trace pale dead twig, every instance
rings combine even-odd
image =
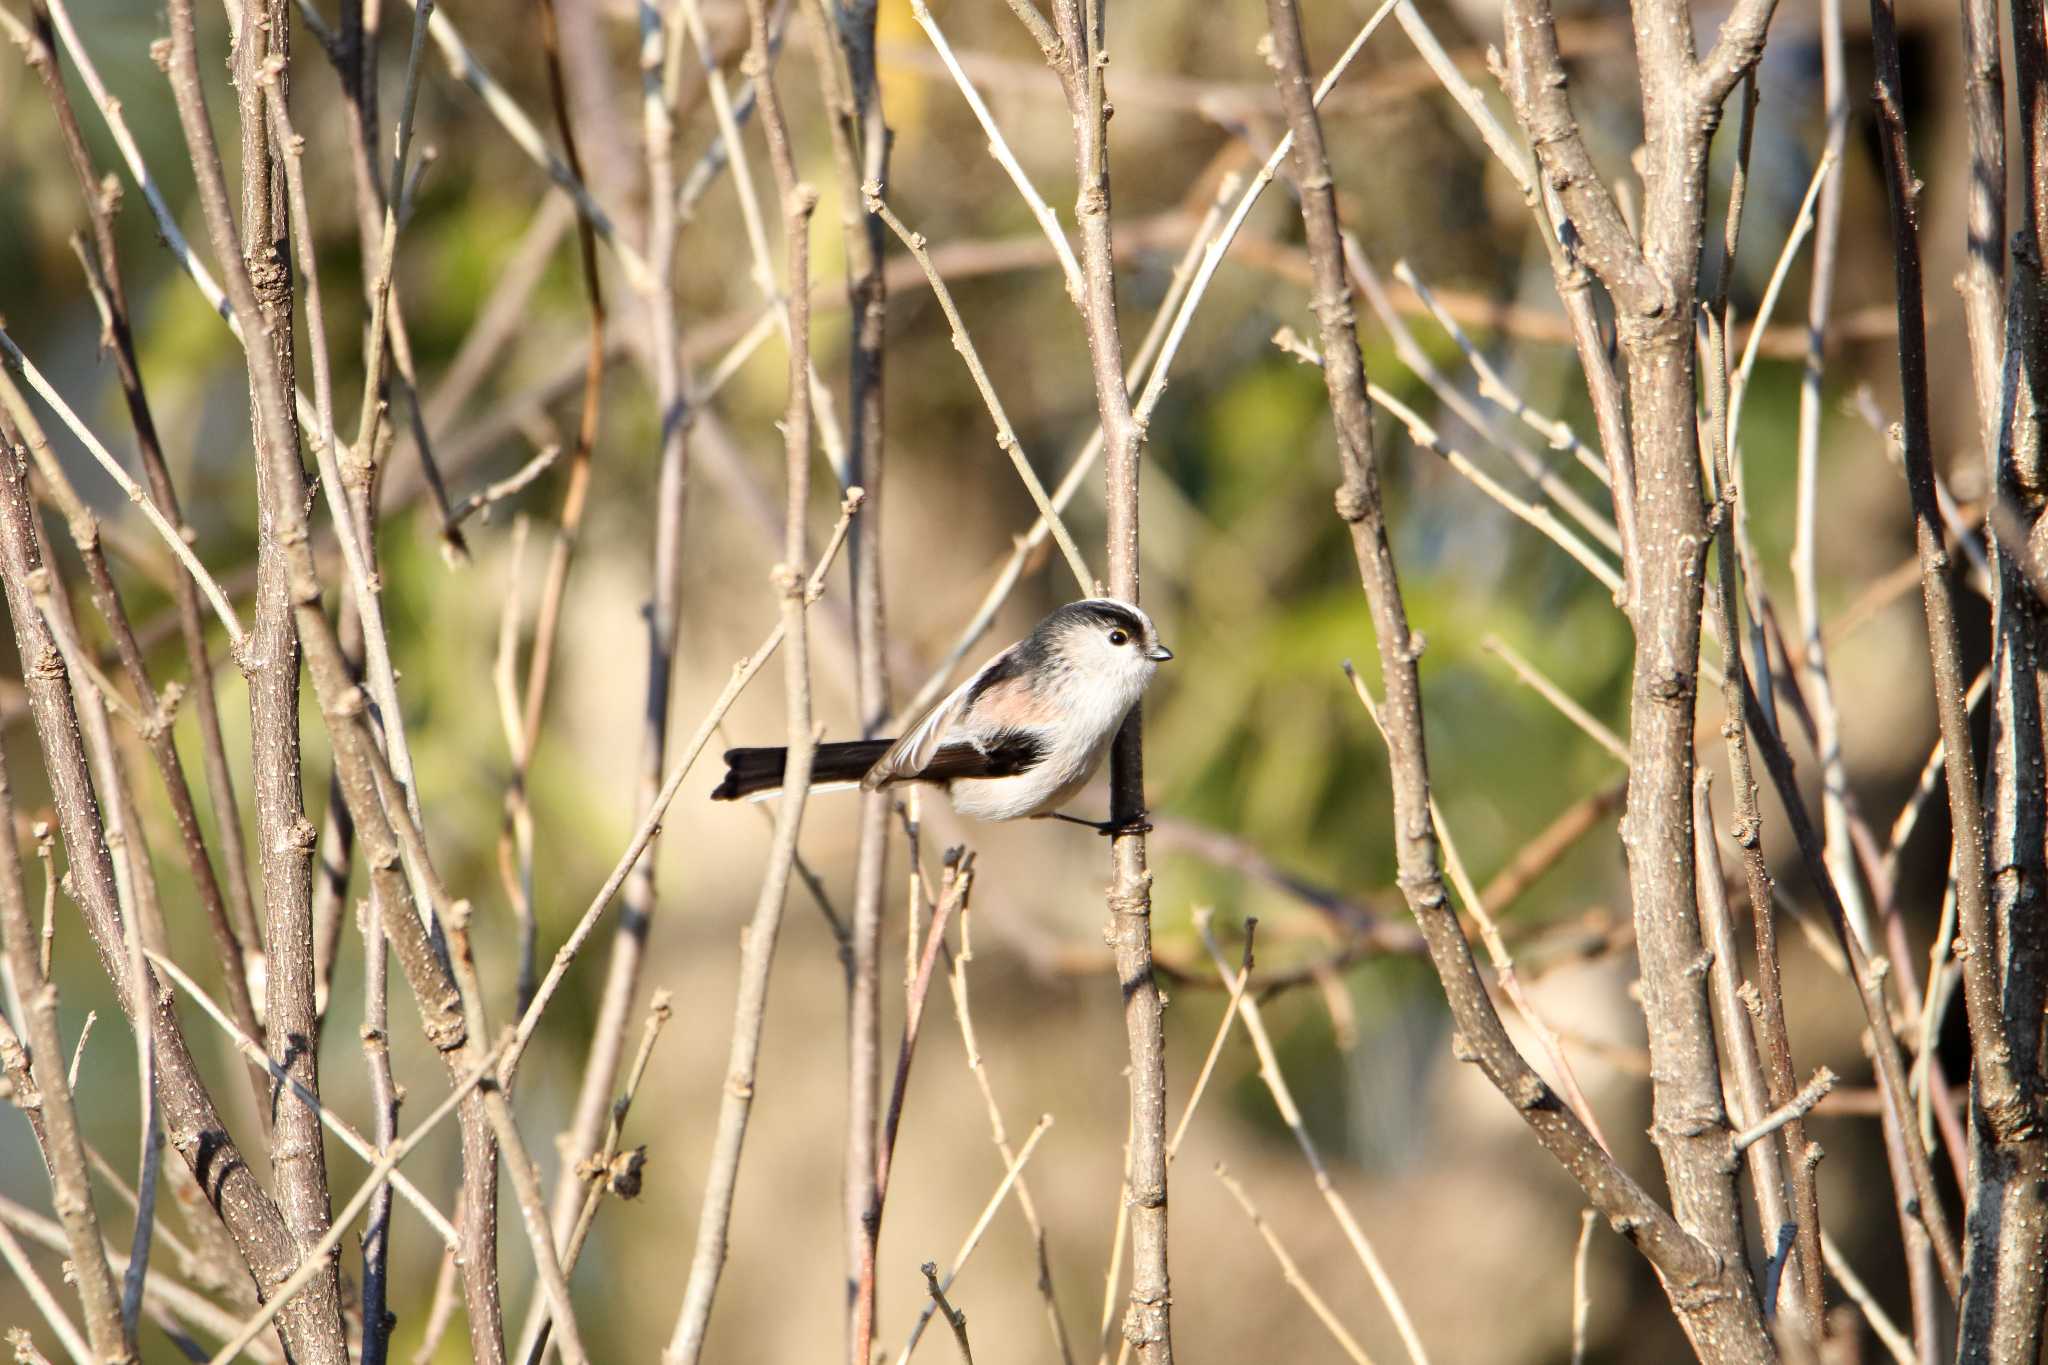
[[[379,1149],[346,1120],[324,1105],[317,1096],[300,1085],[230,1018],[226,1011],[174,961],[153,951],[145,953],[149,960],[184,992],[214,1021],[235,1049],[255,1065],[262,1066],[276,1083],[283,1085],[356,1155],[373,1164],[379,1159]],[[460,1249],[457,1230],[425,1193],[402,1173],[394,1170],[390,1181],[451,1249]]]
[[[1023,1179],[1020,1159],[1013,1151],[980,1049],[969,1006],[968,967],[973,960],[971,932],[972,908],[964,907],[960,917],[960,942],[950,961],[949,981],[967,1064],[974,1077],[988,1114],[992,1138],[1006,1169],[1017,1168],[1018,1204],[1032,1236],[1037,1264],[1037,1289],[1045,1305],[1046,1315],[1063,1365],[1073,1365],[1073,1355],[1052,1282],[1046,1230],[1027,1182]]]
[[[1022,1173],[1039,1141],[1053,1124],[1051,1115],[1042,1115],[1013,1159],[1006,1159],[1005,1174],[956,1252],[944,1276],[936,1282],[940,1291],[950,1290],[1014,1184],[1021,1188]],[[934,1296],[934,1302],[922,1310],[897,1361],[897,1365],[906,1365],[934,1313],[943,1303]]]
[[[1796,217],[1773,268],[1738,365],[1729,384],[1727,423],[1727,448],[1740,470],[1739,441],[1741,414],[1765,331],[1793,262],[1803,242],[1815,225],[1815,207],[1821,192],[1839,163],[1839,155],[1831,148],[1822,155],[1811,176]]]
[[[1482,643],[1483,647],[1500,657],[1522,681],[1625,767],[1629,761],[1627,747],[1613,729],[1597,719],[1518,652],[1498,637],[1489,635]]]
[[[1585,445],[1566,421],[1539,413],[1509,384],[1448,308],[1437,297],[1405,259],[1397,260],[1391,270],[1396,279],[1406,286],[1460,350],[1477,379],[1479,395],[1543,437],[1554,449],[1570,451],[1580,464],[1605,483],[1611,483],[1611,471],[1601,454]],[[1618,532],[1609,549],[1619,550]],[[1614,534],[1611,522],[1604,529]]]
[[[1083,289],[1080,265],[1054,211],[1036,189],[1003,136],[985,102],[959,62],[924,0],[912,0],[912,16],[927,36],[989,140],[989,150],[1020,194],[1051,244],[1060,267],[1067,294],[1077,308],[1082,305]]]
[[[783,917],[818,737],[813,725],[807,619],[808,600],[802,566],[808,558],[806,521],[814,411],[810,382],[809,233],[817,192],[799,179],[787,124],[772,71],[766,0],[748,0],[749,62],[757,74],[761,120],[782,205],[787,276],[788,370],[783,435],[787,498],[782,562],[775,567],[785,652],[786,769],[776,828],[753,912],[743,942],[727,1070],[688,1278],[663,1360],[668,1365],[694,1365],[701,1353],[724,1262],[740,1157],[751,1112],[770,969]],[[701,17],[692,0],[682,0],[696,39],[707,60],[707,79],[719,79],[704,43]],[[736,163],[740,151],[727,108],[722,120]]]
[[[133,504],[139,507],[148,521],[204,593],[238,654],[243,647],[244,631],[234,609],[220,585],[209,572],[175,526],[6,332],[0,327],[0,349],[9,365],[21,372],[31,388],[49,405]]]
[[[1257,917],[1247,917],[1244,924],[1244,941],[1238,974],[1230,985],[1224,1012],[1190,1092],[1181,1117],[1167,1144],[1167,1158],[1170,1165],[1176,1155],[1210,1079],[1249,985],[1254,961],[1254,944],[1258,922]],[[1201,906],[1195,912],[1194,921],[1199,931],[1208,933],[1213,917],[1213,909]]]
[[[10,1228],[0,1221],[0,1260],[4,1260],[31,1301],[42,1314],[76,1365],[95,1365],[95,1356],[77,1327],[39,1274]]]
[[[455,1110],[468,1094],[491,1075],[504,1048],[502,1043],[483,1058],[418,1125],[378,1158],[366,1179],[334,1218],[328,1234],[302,1257],[299,1269],[273,1290],[264,1304],[215,1355],[209,1365],[231,1365],[243,1348],[260,1335],[295,1293],[328,1267],[328,1255],[348,1233],[357,1216],[415,1146]]]
[[[1891,1319],[1875,1296],[1853,1269],[1831,1235],[1823,1230],[1821,1237],[1823,1253],[1828,1269],[1841,1285],[1844,1291],[1863,1313],[1873,1331],[1897,1365],[1916,1365],[1919,1359],[1912,1342]]]
[[[1375,1287],[1413,1361],[1425,1365],[1429,1358],[1407,1309],[1378,1256],[1334,1182],[1292,1096],[1264,1025],[1257,998],[1241,995],[1239,1012],[1260,1061],[1260,1075],[1313,1174],[1314,1182]],[[1226,960],[1212,933],[1204,926],[1203,941],[1220,975],[1234,984],[1241,979]]]
[[[666,781],[610,873],[555,956],[516,1028],[514,1039],[502,1063],[507,1079],[514,1069],[566,973],[661,822],[664,813],[726,712],[784,642],[787,623],[779,623],[752,655],[738,662],[730,679],[687,744]],[[837,525],[802,593],[806,604],[815,602],[824,590],[825,579],[863,495],[859,488],[848,490]]]
[[[1360,1365],[1372,1365],[1370,1358],[1328,1304],[1309,1282],[1272,1227],[1256,1208],[1242,1185],[1220,1161],[1214,1169],[1217,1176],[1245,1212],[1279,1264],[1285,1281],[1294,1288],[1312,1312],[1331,1334],[1348,1358]]]
[[[1598,1210],[1588,1208],[1581,1211],[1581,1226],[1573,1263],[1573,1284],[1571,1326],[1571,1365],[1583,1365],[1587,1347],[1587,1332],[1590,1314],[1590,1298],[1588,1276],[1588,1257],[1593,1232],[1599,1220]]]
[[[1083,596],[1096,592],[1095,581],[1082,554],[1031,465],[974,346],[949,290],[933,265],[922,234],[911,232],[880,197],[879,186],[864,186],[868,210],[880,217],[904,244],[923,269],[950,327],[954,346],[962,356],[997,428],[997,444],[1009,458],[1067,561]]]
[[[1539,1039],[1557,1074],[1559,1084],[1571,1106],[1601,1148],[1608,1148],[1591,1103],[1583,1091],[1564,1051],[1562,1040],[1525,992],[1508,946],[1467,872],[1440,807],[1432,795],[1428,807],[1441,849],[1446,871],[1455,890],[1476,923],[1501,986]],[[1381,718],[1380,710],[1358,673],[1347,663],[1343,666],[1356,694],[1385,742],[1391,742]]]

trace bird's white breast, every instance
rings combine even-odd
[[[1142,693],[1150,669],[1106,686],[1100,678],[1086,681],[1071,673],[1055,679],[1048,691],[1059,720],[1042,732],[1053,744],[1040,762],[1027,772],[1013,777],[955,780],[948,791],[954,808],[963,815],[984,820],[1010,820],[1044,814],[1060,808],[1083,788],[1097,771],[1126,715]]]

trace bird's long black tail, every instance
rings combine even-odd
[[[722,783],[710,793],[713,800],[730,801],[781,788],[787,763],[786,747],[733,748],[723,754],[728,770]],[[811,784],[858,782],[893,743],[892,738],[819,744],[815,752]]]

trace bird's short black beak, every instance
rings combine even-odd
[[[1146,651],[1147,657],[1152,660],[1161,662],[1170,660],[1174,657],[1173,652],[1162,645],[1155,645]]]

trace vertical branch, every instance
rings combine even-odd
[[[784,558],[773,574],[781,600],[789,753],[773,839],[753,916],[743,937],[741,970],[728,1068],[690,1271],[674,1331],[662,1358],[666,1365],[693,1365],[701,1356],[713,1301],[727,1251],[729,1222],[755,1082],[768,983],[808,791],[817,737],[812,725],[804,576],[812,417],[808,383],[810,310],[808,232],[818,196],[800,181],[772,71],[766,0],[748,0],[751,44],[746,61],[759,93],[760,116],[782,200],[789,315],[788,400],[783,424],[787,488]]]
[[[1746,1130],[1788,1101],[1774,1101],[1745,1001],[1753,997],[1752,988],[1740,978],[1740,958],[1729,917],[1727,891],[1714,838],[1708,772],[1696,772],[1694,788],[1698,897],[1703,937],[1712,956],[1709,973],[1721,1036],[1726,1041],[1739,1121]],[[1816,1221],[1802,1225],[1799,1206],[1788,1198],[1783,1152],[1775,1138],[1764,1137],[1745,1148],[1763,1243],[1776,1248],[1786,1228],[1809,1231],[1817,1247],[1819,1229]],[[1807,1343],[1817,1344],[1821,1336],[1818,1306],[1800,1289],[1795,1329]]]
[[[1772,0],[1737,5],[1709,62],[1695,62],[1690,15],[1675,0],[1639,0],[1633,8],[1645,124],[1644,199],[1640,243],[1612,211],[1612,198],[1591,163],[1570,108],[1551,6],[1546,0],[1513,0],[1506,19],[1510,85],[1517,112],[1585,242],[1584,255],[1617,303],[1638,489],[1632,607],[1635,642],[1630,713],[1631,779],[1624,827],[1653,1071],[1653,1132],[1681,1224],[1705,1240],[1739,1281],[1748,1312],[1755,1313],[1733,1171],[1720,1158],[1729,1135],[1697,911],[1691,788],[1707,522],[1700,487],[1696,421],[1694,319],[1704,229],[1706,152],[1724,100],[1756,59]]]
[[[132,1332],[124,1332],[121,1295],[109,1266],[91,1193],[85,1146],[65,1069],[65,1055],[59,1030],[56,987],[45,978],[36,932],[30,919],[22,877],[13,801],[4,756],[0,754],[0,943],[22,999],[22,1023],[32,1055],[33,1091],[24,1094],[23,1077],[17,1077],[15,1099],[33,1123],[50,1180],[54,1205],[66,1234],[72,1271],[85,1312],[85,1327],[95,1358],[105,1361],[136,1361]],[[0,457],[12,462],[17,456],[14,434],[0,418]]]
[[[678,14],[664,20],[654,0],[640,0],[643,129],[648,167],[647,257],[652,280],[646,299],[659,437],[655,538],[647,629],[648,661],[641,716],[642,736],[635,806],[643,815],[659,795],[669,742],[669,714],[682,601],[684,517],[689,470],[688,417],[673,278],[678,230],[674,165],[675,131],[673,119],[684,29]],[[552,1221],[557,1245],[566,1249],[585,1203],[584,1189],[569,1173],[598,1150],[612,1106],[612,1095],[653,918],[659,904],[656,883],[658,845],[651,840],[628,879],[573,1116],[562,1141],[563,1173],[555,1193]],[[540,1325],[531,1319],[522,1337],[536,1337]],[[530,984],[522,984],[521,1003],[530,992]]]
[[[361,904],[360,913],[365,956],[363,1020],[359,1031],[369,1077],[372,1111],[371,1136],[380,1150],[388,1149],[397,1139],[399,1096],[390,1060],[388,1000],[389,950],[374,896]],[[362,1236],[362,1315],[361,1365],[384,1365],[389,1349],[389,1334],[394,1322],[387,1309],[392,1193],[388,1186],[372,1197]],[[335,806],[344,806],[337,783],[332,799]]]
[[[856,703],[862,735],[873,739],[889,724],[890,704],[882,566],[883,411],[884,335],[887,308],[883,223],[869,196],[886,196],[891,133],[884,120],[876,56],[877,0],[815,0],[829,124],[839,177],[849,301],[849,386],[851,482],[866,493],[865,512],[851,532],[849,579],[853,604]],[[858,1268],[873,1255],[880,1228],[866,1221],[875,1193],[880,1051],[880,952],[891,796],[870,791],[861,797],[848,964],[847,1108],[843,1200],[850,1302],[860,1297]],[[849,1303],[849,1352],[855,1352],[857,1307]],[[850,1354],[852,1365],[867,1364]]]
[[[973,882],[973,856],[960,847],[946,850],[940,892],[932,904],[921,947],[917,936],[918,904],[923,898],[924,877],[917,861],[914,831],[910,851],[913,868],[910,879],[911,913],[906,917],[911,931],[906,937],[905,1020],[877,1145],[873,1198],[862,1223],[879,1233],[906,1096],[908,1080],[920,1031],[923,1012],[951,916],[967,904]],[[858,1359],[871,1359],[876,1322],[877,1263],[874,1241],[864,1242],[858,1267],[852,1339]]]
[[[1968,1361],[2030,1358],[2040,1353],[2044,1283],[2035,1268],[2048,1252],[2048,1139],[2043,1136],[2037,1084],[2039,996],[2020,1030],[2011,1029],[2001,938],[2023,968],[2010,985],[2018,1004],[2030,991],[2027,968],[2039,969],[2040,944],[2032,929],[2015,920],[2011,936],[2000,934],[2006,895],[1995,905],[1988,875],[1989,848],[1971,739],[1964,668],[1933,465],[1915,181],[1908,156],[1897,29],[1891,0],[1872,0],[1872,34],[1876,63],[1875,99],[1891,220],[1899,329],[1904,455],[1920,563],[1937,713],[1943,741],[1953,834],[1953,860],[1965,1003],[1973,1046],[1973,1126],[1978,1132],[1967,1222],[1961,1358]],[[1993,791],[2001,868],[2013,866],[2009,889],[2019,890],[2025,811],[2039,811],[2039,698],[2029,676],[2021,714],[2003,707],[1997,739],[2034,745],[2035,765],[2023,779],[1994,750],[1993,771],[2032,785],[2031,795]],[[1993,153],[1987,129],[1972,121],[1973,160]],[[2022,91],[2022,146],[2032,144],[2027,95]],[[2016,37],[2016,58],[2039,50],[2038,40]],[[2002,630],[1996,647],[2001,660],[2012,657]],[[1989,206],[1972,204],[1973,228]],[[2023,4],[2014,13],[2016,32],[2024,27]],[[2007,442],[2002,437],[1991,458],[1999,461]],[[1973,164],[1973,180],[1989,168]]]
[[[361,830],[372,869],[371,903],[395,914],[396,934],[372,935],[366,947],[381,956],[384,937],[397,937],[401,959],[418,959],[408,971],[423,1005],[455,995],[476,1016],[467,1036],[483,1037],[478,991],[447,981],[448,966],[429,948],[414,896],[424,894],[429,909],[441,906],[408,788],[397,768],[405,749],[384,629],[367,562],[373,494],[356,497],[360,521],[338,491],[346,477],[336,465],[331,378],[316,254],[301,167],[303,142],[290,125],[283,88],[273,80],[266,83],[267,102],[283,161],[300,267],[304,271],[318,422],[316,449],[351,582],[362,657],[371,662],[371,688],[384,699],[382,725],[373,728],[366,698],[356,683],[357,664],[321,609],[322,588],[306,544],[305,510],[297,500],[280,504],[296,627],[308,648],[315,687],[334,746],[335,770],[352,829]],[[461,1210],[464,1283],[470,1301],[472,1354],[486,1365],[501,1359],[495,1209],[497,1142],[502,1139],[523,1197],[523,1149],[495,1087],[487,1087],[462,1101],[463,1189]],[[383,1012],[381,965],[366,974],[366,1023],[375,1024]],[[396,1105],[387,1084],[388,1061],[371,1048],[372,1086],[388,1110]],[[393,173],[402,165],[416,63],[401,114],[400,152]],[[280,468],[281,483],[303,486],[295,461]],[[457,1084],[474,1057],[451,1054]],[[388,761],[379,747],[381,737],[394,753]],[[543,1273],[544,1288],[557,1288]]]
[[[1345,275],[1334,185],[1310,91],[1308,62],[1294,0],[1268,0],[1271,66],[1294,137],[1294,160],[1313,275],[1313,305],[1321,327],[1323,371],[1335,421],[1342,478],[1335,503],[1349,530],[1377,636],[1394,808],[1395,847],[1400,885],[1424,935],[1456,1022],[1460,1056],[1478,1063],[1599,1208],[1661,1271],[1675,1311],[1704,1358],[1716,1361],[1769,1361],[1774,1355],[1746,1269],[1726,1165],[1730,1134],[1724,1116],[1699,1134],[1720,1139],[1710,1183],[1726,1189],[1730,1228],[1719,1224],[1687,1230],[1639,1189],[1516,1051],[1485,992],[1446,892],[1430,806],[1429,776],[1418,672],[1419,641],[1410,633],[1380,496],[1363,364]],[[1523,63],[1521,86],[1563,96],[1547,7],[1522,4],[1509,15],[1511,62]],[[1703,521],[1691,459],[1690,307],[1681,310],[1685,406],[1683,493],[1691,499],[1694,521]],[[1643,468],[1639,544],[1646,548],[1671,532],[1658,518],[1654,483],[1673,481],[1667,470],[1655,479]],[[1668,860],[1659,870],[1659,895],[1694,894],[1690,842],[1682,852],[1684,876],[1675,876]],[[1687,783],[1671,834],[1691,832],[1690,729],[1686,726],[1681,763]],[[1701,956],[1695,907],[1686,906],[1681,921],[1692,928],[1693,953],[1671,967],[1688,972]],[[1675,619],[1663,623],[1697,648],[1699,598],[1694,581],[1691,626]],[[1570,155],[1569,107],[1544,150]],[[1626,265],[1629,243],[1609,242],[1599,258]],[[1550,64],[1532,56],[1521,39],[1549,39]],[[1702,1020],[1707,1062],[1713,1063],[1711,1024]],[[1582,184],[1580,198],[1596,202],[1606,192]],[[1686,665],[1677,690],[1690,697],[1691,664]],[[1719,1071],[1711,1070],[1713,1110],[1719,1110]],[[1653,961],[1646,950],[1643,981],[1649,994]],[[1638,427],[1640,459],[1653,433]],[[1731,1232],[1735,1245],[1732,1258],[1719,1249]],[[1697,556],[1698,540],[1674,548]]]
[[[557,539],[548,565],[524,695],[523,749],[515,766],[514,790],[521,800],[528,770],[538,744],[567,585],[588,498],[591,463],[598,432],[606,359],[605,330],[607,317],[597,264],[595,230],[588,217],[578,216],[579,263],[590,316],[585,380],[576,440],[570,455]],[[555,0],[539,0],[540,27],[550,90],[568,165],[578,182],[585,178],[563,83]]]
[[[153,1032],[165,1126],[171,1141],[231,1236],[260,1296],[268,1294],[292,1275],[299,1256],[287,1223],[226,1130],[184,1039],[171,994],[147,971],[136,981],[130,974],[112,861],[107,850],[63,658],[35,603],[32,585],[42,571],[25,468],[11,454],[0,462],[0,569],[29,701],[69,863],[69,879],[102,965],[135,1029]],[[294,1359],[324,1365],[345,1365],[347,1357],[337,1299],[311,1292],[296,1297],[280,1315],[280,1331]]]
[[[266,457],[265,512],[286,571],[286,589],[300,640],[315,652],[312,674],[335,746],[336,762],[394,946],[422,1010],[426,1032],[459,1080],[465,1037],[458,996],[417,915],[362,748],[365,741],[355,728],[364,707],[323,610],[302,509],[304,481],[293,430],[290,391],[271,347],[251,344],[248,355],[254,399],[264,437],[257,450]],[[199,72],[190,0],[174,0],[167,63],[180,121],[195,169],[200,203],[222,272],[228,305],[245,335],[257,338],[264,330],[263,314],[239,242]],[[469,1302],[472,1350],[482,1362],[503,1359],[496,1268],[496,1148],[482,1100],[473,1093],[461,1105],[463,1192],[462,1219],[464,1289]],[[289,1348],[296,1325],[323,1304],[317,1289],[295,1299],[282,1316]],[[285,1277],[258,1276],[266,1289]],[[283,91],[271,88],[281,107]]]
[[[108,627],[123,671],[135,693],[141,734],[163,781],[182,848],[222,966],[225,986],[238,1024],[253,1036],[260,1036],[239,939],[207,853],[194,806],[170,728],[172,708],[184,693],[173,685],[161,697],[152,685],[137,641],[101,545],[97,518],[76,490],[48,442],[44,430],[9,376],[0,372],[0,400],[36,468],[44,491],[63,517],[86,568],[96,608]],[[264,1081],[253,1072],[259,1106],[266,1103]],[[52,601],[61,609],[61,593],[52,593]]]
[[[1818,471],[1825,347],[1840,234],[1843,176],[1827,175],[1818,195],[1807,319],[1807,348],[1800,389],[1793,572],[1795,597],[1801,628],[1804,690],[1817,723],[1816,744],[1824,770],[1824,831],[1833,848],[1837,829],[1847,834],[1847,771],[1841,756],[1838,721],[1822,633],[1815,558],[1817,543]],[[1773,912],[1753,915],[1762,1029],[1773,1099],[1789,1094],[1796,1078],[1789,1054]],[[1824,112],[1827,131],[1821,156],[1840,160],[1848,132],[1840,0],[1823,0],[1820,6]],[[1782,1135],[1802,1222],[1801,1277],[1818,1276],[1817,1249],[1804,1234],[1810,1196],[1797,1188],[1802,1179],[1810,1191],[1813,1178],[1803,1174],[1803,1123],[1787,1125]],[[1754,785],[1736,776],[1734,793],[1747,870],[1762,859],[1749,849],[1753,827],[1742,824],[1741,810],[1755,805]],[[1768,878],[1749,871],[1753,907],[1759,892],[1769,901]],[[1809,1283],[1807,1301],[1815,1302],[1815,1286]]]
[[[1124,1332],[1146,1365],[1170,1365],[1172,1357],[1167,1229],[1166,1085],[1161,996],[1153,974],[1150,875],[1144,833],[1142,707],[1132,709],[1111,751],[1112,882],[1108,891],[1109,931],[1123,1003],[1131,1062],[1129,1075],[1132,1128],[1124,1197],[1131,1210],[1132,1274]],[[1107,57],[1101,38],[1106,0],[1056,0],[1052,7],[1057,46],[1045,46],[1062,83],[1073,120],[1082,285],[1080,304],[1103,437],[1109,593],[1136,604],[1140,598],[1140,452],[1144,429],[1134,415],[1124,375],[1111,235],[1111,188],[1108,145],[1109,109],[1104,86]]]
[[[141,377],[114,231],[113,216],[118,203],[97,175],[55,60],[56,41],[47,4],[34,3],[34,41],[28,59],[44,82],[87,211],[93,245],[87,270],[101,313],[153,502],[174,527],[186,529]],[[260,952],[240,816],[221,728],[211,654],[207,647],[200,588],[189,572],[176,571],[172,580],[173,596],[190,679],[189,693],[199,724],[204,771],[222,857],[227,905],[238,954]],[[246,979],[239,993],[246,999]]]
[[[1732,319],[1728,298],[1736,257],[1757,96],[1753,75],[1742,83],[1744,102],[1737,170],[1732,180],[1715,295],[1706,308],[1707,463],[1715,496],[1714,575],[1704,592],[1707,617],[1719,639],[1723,725],[1734,819],[1730,832],[1740,852],[1758,956],[1755,1032],[1746,1009],[1730,1009],[1737,963],[1727,928],[1726,894],[1712,832],[1704,773],[1695,773],[1694,837],[1699,861],[1696,895],[1722,1043],[1735,1078],[1745,1124],[1790,1103],[1797,1087],[1783,1002],[1769,867],[1763,853],[1761,816],[1742,704],[1749,666],[1740,646],[1742,606],[1749,606],[1758,690],[1768,696],[1769,657],[1762,644],[1761,589],[1747,544],[1745,503],[1740,498],[1738,432],[1731,393],[1728,336]],[[1815,1169],[1818,1150],[1807,1145],[1803,1116],[1795,1115],[1771,1138],[1750,1147],[1751,1174],[1764,1244],[1775,1247],[1788,1220],[1795,1238],[1780,1259],[1780,1303],[1787,1287],[1796,1292],[1793,1330],[1810,1350],[1823,1340],[1825,1307]],[[1798,1275],[1783,1274],[1796,1255]]]
[[[277,501],[299,495],[278,483],[285,463],[299,467],[299,436],[293,406],[283,402],[280,422],[267,422],[254,390],[261,384],[252,365],[250,405],[258,492],[258,581],[247,670],[251,709],[252,783],[256,808],[267,961],[265,1019],[270,1056],[308,1093],[319,1094],[314,941],[311,917],[312,857],[316,835],[305,814],[301,779],[300,652],[289,593],[288,552],[281,540],[289,521]],[[263,103],[266,79],[286,80],[289,0],[247,0],[234,41],[233,60],[241,126],[242,220],[240,261],[220,252],[223,274],[247,273],[258,325],[248,330],[251,354],[268,349],[268,371],[283,395],[295,388],[294,297],[287,242],[286,184]],[[302,1255],[324,1238],[331,1218],[327,1175],[317,1116],[274,1090],[268,1110],[274,1127],[271,1154],[278,1201]],[[338,1266],[329,1266],[311,1296],[339,1295]]]
[[[2027,1271],[2048,1253],[2048,1198],[2041,1190],[2048,1156],[2043,1149],[2041,1018],[2048,993],[2048,932],[2042,921],[2048,878],[2048,794],[2041,779],[2048,754],[2048,601],[2028,587],[2024,559],[2048,542],[2048,444],[2042,436],[2043,411],[2048,407],[2048,269],[2042,257],[2048,238],[2048,43],[2041,0],[2013,0],[2012,16],[2023,212],[2013,251],[1999,406],[1986,414],[1988,473],[1993,522],[2008,521],[2021,533],[1990,536],[1994,572],[1992,722],[1988,762],[1990,917],[2002,951],[2007,1036],[2014,1049],[2013,1069],[2032,1100],[2031,1144],[2005,1143],[1994,1126],[1976,1122],[1977,1166],[1993,1176],[1971,1216],[1972,1263],[1980,1252],[1979,1224],[2000,1230],[1996,1268],[1974,1276],[1995,1299],[1991,1352],[2041,1350],[2042,1276]],[[2003,1207],[1989,1207],[1994,1188]]]

